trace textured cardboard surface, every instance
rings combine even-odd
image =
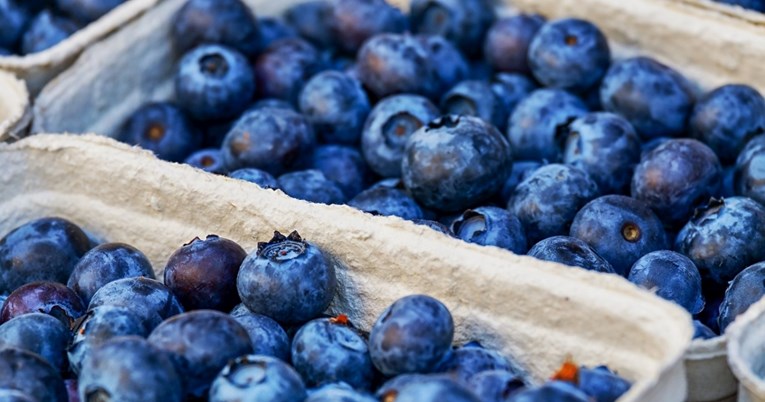
[[[0,141],[12,140],[20,138],[26,131],[31,121],[32,113],[27,88],[24,82],[8,72],[0,71]]]
[[[765,380],[756,374],[756,369],[762,376],[765,365],[765,300],[761,300],[753,305],[730,326],[728,332],[728,359],[733,372],[740,382],[739,389],[738,402],[765,402]]]

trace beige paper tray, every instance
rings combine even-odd
[[[26,132],[32,119],[32,110],[30,104],[30,97],[24,82],[8,72],[0,71],[0,141],[11,141],[21,138]]]
[[[733,371],[739,382],[738,402],[765,402],[765,381],[755,373],[755,365],[761,370],[763,366],[762,362],[765,357],[765,299],[751,306],[747,312],[743,314],[728,328],[728,360]]]

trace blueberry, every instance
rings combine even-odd
[[[386,395],[382,400],[389,400],[392,396],[396,402],[478,402],[479,400],[472,392],[462,385],[452,379],[444,377],[433,376],[422,378],[418,381],[411,382],[400,387],[395,394]]]
[[[370,175],[366,164],[360,152],[355,148],[347,146],[337,145],[325,145],[315,149],[311,158],[310,165],[311,168],[320,171],[329,179],[335,182],[341,189],[347,198],[351,198],[355,196],[364,189],[366,180]]]
[[[69,328],[57,319],[49,315],[40,313],[31,313],[18,316],[0,325],[0,349],[17,348],[37,354],[62,373],[66,371],[68,367],[66,352],[70,336]]]
[[[307,82],[303,88],[299,98],[300,111],[306,116],[313,126],[318,136],[327,143],[356,144],[359,140],[364,123],[370,111],[370,104],[366,94],[357,80],[341,72],[335,71],[326,71],[316,75]]]
[[[315,135],[309,122],[304,116],[292,110],[281,108],[264,107],[246,112],[236,123],[226,137],[222,146],[222,150],[227,167],[232,171],[240,168],[249,167],[260,169],[274,175],[279,175],[292,169],[299,162],[307,158],[312,151],[315,143]]]
[[[580,267],[588,270],[605,273],[615,273],[614,269],[609,262],[599,255],[595,250],[582,240],[573,237],[565,236],[555,236],[544,239],[537,243],[529,250],[528,255],[541,260],[557,262],[566,265]]]
[[[299,35],[297,31],[291,26],[276,18],[270,17],[261,17],[258,19],[258,23],[260,30],[260,49],[264,50],[271,46],[270,45],[279,40],[290,38],[297,38]]]
[[[631,384],[611,371],[606,366],[601,366],[593,368],[581,367],[578,371],[578,387],[586,394],[593,398],[593,402],[615,402],[631,388]]]
[[[244,305],[254,313],[262,314],[286,324],[305,322],[317,316],[326,310],[334,296],[337,285],[334,267],[318,247],[303,240],[296,231],[286,237],[275,231],[274,237],[268,243],[259,243],[257,251],[248,255],[241,266],[237,283],[238,291]]]
[[[109,340],[91,352],[84,360],[78,382],[79,396],[82,401],[108,400],[130,402],[179,402],[183,400],[183,391],[181,379],[168,356],[144,339],[136,336],[120,336]]]
[[[310,393],[305,402],[374,402],[378,400],[371,396],[354,390],[345,384],[341,383],[342,384],[330,384],[319,388]]]
[[[480,54],[481,47],[475,45],[482,43],[490,26],[494,22],[495,14],[491,2],[486,0],[412,0],[411,5],[411,22],[413,30],[418,33],[425,34],[440,35],[453,42],[459,48],[469,56],[476,56]]]
[[[641,149],[640,141],[631,124],[623,118],[611,113],[599,112],[585,115],[571,123],[563,151],[563,162],[577,167],[587,172],[598,185],[603,194],[626,192],[633,174],[634,167],[640,160]]]
[[[717,2],[734,5],[761,12],[765,13],[765,2],[762,0],[713,0]]]
[[[69,402],[80,402],[78,391],[78,382],[76,378],[74,379],[64,379],[64,383],[67,393]],[[12,402],[14,401],[9,401]]]
[[[285,11],[284,16],[286,22],[296,30],[301,37],[320,47],[328,47],[332,45],[334,40],[330,26],[333,10],[333,6],[329,1],[323,0],[313,0],[311,1],[301,2],[291,6]]]
[[[257,101],[250,106],[247,111],[255,110],[259,109],[270,108],[285,109],[293,111],[298,111],[293,105],[286,101],[281,99],[273,98],[265,98]]]
[[[648,206],[642,202],[625,196],[615,195],[607,195],[595,199],[584,206],[577,214],[571,226],[570,235],[587,243],[601,256],[611,264],[618,275],[627,276],[632,265],[642,256],[652,251],[668,249],[667,237],[660,220]]]
[[[129,245],[122,243],[106,243],[95,247],[86,253],[77,264],[67,282],[67,286],[78,294],[85,305],[89,303],[95,292],[108,283],[120,279],[140,276],[155,279],[153,268],[147,257],[139,250]]]
[[[557,381],[551,381],[539,387],[525,390],[513,394],[506,402],[592,402],[592,399],[586,394],[575,386],[567,382]]]
[[[7,402],[40,402],[28,394],[24,392],[16,390],[10,389],[0,389],[0,401]],[[73,401],[70,398],[69,401]],[[66,399],[63,400],[66,401]]]
[[[702,295],[702,284],[701,277],[696,267],[690,259],[683,255],[672,251],[664,250],[649,253],[637,260],[631,269],[628,276],[629,281],[645,289],[655,290],[655,294],[665,299],[672,301],[688,310],[692,315],[701,312],[704,307],[704,299]]]
[[[647,155],[660,146],[673,139],[669,137],[658,137],[646,141],[641,144],[641,153],[640,160],[644,159]]]
[[[200,147],[209,149],[220,148],[224,138],[235,122],[232,118],[225,120],[217,121],[195,122],[201,126],[202,136],[202,141]]]
[[[427,372],[435,367],[449,351],[454,336],[454,325],[450,311],[439,301],[426,295],[411,295],[398,300],[382,312],[373,326],[369,338],[369,347],[372,361],[376,368],[387,376],[402,374]]]
[[[485,121],[492,124],[500,130],[504,129],[507,122],[507,112],[506,105],[494,91],[492,86],[489,82],[476,80],[462,81],[442,96],[440,105],[443,112],[449,114],[479,117]]]
[[[443,360],[435,367],[434,372],[445,374],[464,385],[468,385],[471,379],[476,375],[485,371],[498,370],[511,370],[508,360],[497,352],[478,346],[465,345],[450,352],[447,357]]]
[[[204,241],[197,237],[174,252],[169,258],[164,270],[164,283],[178,299],[186,310],[207,309],[228,311],[240,302],[236,292],[236,280],[240,266],[247,254],[244,249],[235,242],[215,235],[208,235]]]
[[[694,318],[710,329],[716,334],[720,334],[720,330],[718,321],[720,310],[720,305],[722,304],[728,284],[718,284],[708,279],[702,277],[702,292],[705,298],[705,307],[702,312],[694,316]]]
[[[557,144],[561,136],[566,134],[568,126],[578,118],[584,116],[589,111],[581,99],[567,92],[557,89],[540,89],[533,92],[518,104],[512,114],[508,123],[508,136],[515,158],[525,160],[545,160],[553,162],[560,160],[560,150]]]
[[[729,163],[734,162],[739,153],[749,139],[756,135],[765,133],[765,98],[755,89],[749,86],[732,84],[722,86],[707,94],[697,102],[691,115],[689,123],[691,136],[705,143],[713,149],[723,163]]]
[[[305,387],[299,375],[292,367],[277,359],[266,356],[249,355],[240,357],[230,362],[219,374],[211,386],[209,402],[264,402],[287,401],[304,401],[307,395]]]
[[[375,395],[379,400],[384,401],[387,399],[391,399],[397,395],[401,388],[410,384],[424,381],[433,377],[444,378],[447,376],[440,374],[400,374],[402,375],[397,375],[388,379],[375,391]]]
[[[227,174],[227,168],[224,160],[222,150],[215,148],[209,148],[197,151],[190,155],[184,162],[189,165],[203,170],[210,173],[219,174]]]
[[[179,106],[196,119],[204,121],[228,119],[237,116],[248,107],[256,89],[253,70],[244,55],[231,48],[219,45],[201,45],[185,54],[181,60],[175,76],[175,93]]]
[[[4,323],[14,318],[25,314],[41,312],[52,316],[62,321],[65,325],[69,325],[74,320],[81,316],[85,311],[82,301],[76,293],[62,284],[51,282],[32,282],[18,288],[8,296],[0,311],[0,323]]]
[[[734,168],[734,189],[737,194],[751,198],[765,206],[765,135],[760,135],[749,141],[739,155]]]
[[[55,6],[55,0],[9,0],[18,6],[23,8],[33,13],[39,12],[46,8]]]
[[[519,14],[514,16],[500,19],[495,22],[488,31],[484,45],[484,56],[489,64],[497,71],[522,73],[527,74],[531,72],[528,62],[528,49],[536,33],[545,24],[545,19],[540,15]]]
[[[601,85],[600,96],[604,110],[620,114],[630,122],[644,139],[650,139],[662,136],[674,137],[683,134],[687,128],[687,121],[692,109],[695,96],[687,80],[676,71],[650,58],[644,57],[636,57],[615,62],[608,71]]]
[[[125,2],[127,0],[56,0],[57,7],[64,13],[70,16],[74,19],[83,24],[88,24],[100,18],[108,13],[112,10]]]
[[[721,306],[718,320],[721,333],[725,332],[726,328],[740,315],[744,313],[750,306],[765,296],[765,262],[761,262],[750,266],[741,271],[730,283],[727,289]]]
[[[407,93],[432,97],[436,96],[441,84],[432,59],[430,57],[430,49],[423,42],[408,34],[381,34],[373,37],[366,42],[359,51],[357,57],[357,66],[359,78],[374,97],[380,98],[394,94]]]
[[[252,11],[242,0],[188,0],[175,16],[171,30],[171,36],[177,48],[181,51],[186,51],[202,44],[214,43],[229,46],[249,57],[254,56],[261,46],[260,27]]]
[[[21,45],[21,50],[23,54],[37,53],[52,47],[61,42],[78,30],[77,24],[65,18],[53,15],[50,11],[46,10],[38,14],[32,21],[29,27],[23,35]]]
[[[397,8],[389,4],[384,0],[337,0],[333,3],[332,12],[328,24],[335,43],[339,49],[349,53],[356,53],[365,41],[377,34],[386,33],[403,33],[408,27],[408,21],[405,15]]]
[[[191,122],[178,107],[169,103],[148,103],[134,112],[124,124],[119,135],[119,140],[132,145],[137,145],[152,152],[161,159],[176,162],[181,162],[192,152],[198,148],[202,139],[200,134],[194,127]]]
[[[518,185],[540,167],[544,165],[540,162],[536,161],[514,161],[511,172],[508,177],[503,186],[500,195],[503,205],[506,205]]]
[[[417,37],[429,53],[429,58],[435,70],[435,74],[438,85],[437,94],[441,94],[445,92],[461,81],[467,79],[470,73],[470,68],[463,54],[449,41],[443,37],[438,35],[418,35]]]
[[[414,95],[397,95],[383,99],[375,105],[368,117],[364,126],[361,141],[361,149],[370,168],[376,173],[385,177],[401,177],[401,163],[404,153],[404,147],[413,133],[439,116],[440,112],[429,100],[423,97]]]
[[[147,336],[149,332],[138,315],[126,307],[103,305],[89,310],[72,325],[72,334],[71,343],[67,353],[72,370],[76,374],[80,373],[84,359],[96,348],[110,339],[120,336],[128,336],[133,335],[143,337]]]
[[[524,381],[515,374],[509,371],[503,370],[488,370],[477,374],[472,377],[469,382],[470,389],[484,402],[504,402],[514,393],[524,389],[525,385]]]
[[[424,215],[422,210],[413,198],[404,191],[398,188],[380,187],[368,189],[360,193],[348,202],[348,205],[359,210],[376,215],[387,216],[396,216],[407,220],[422,219]]]
[[[306,170],[284,174],[278,178],[279,188],[288,195],[294,198],[316,203],[331,204],[342,204],[346,199],[345,195],[337,183],[328,179],[320,170]]]
[[[572,222],[578,211],[587,203],[599,195],[597,185],[586,172],[573,166],[558,164],[550,164],[539,168],[531,174],[517,186],[508,203],[508,209],[518,217],[523,225],[529,243],[535,243],[548,237],[567,233]]]
[[[496,207],[486,206],[467,210],[451,223],[451,232],[461,239],[468,242],[486,246],[494,246],[506,249],[520,255],[527,251],[527,243],[524,229],[518,217],[504,209]]]
[[[0,0],[0,24],[3,28],[0,34],[0,47],[14,49],[19,42],[23,34],[32,18],[32,14],[22,6],[17,4],[12,0]]]
[[[765,207],[748,198],[742,197],[733,197],[723,200],[712,200],[706,208],[701,208],[677,235],[675,250],[688,256],[695,264],[703,276],[719,284],[724,284],[732,279],[747,266],[765,260]]]
[[[735,183],[735,179],[736,171],[735,166],[728,166],[723,168],[721,186],[719,192],[721,198],[727,198],[732,197],[736,195]]]
[[[66,282],[79,259],[90,249],[90,242],[86,234],[75,224],[62,218],[53,217],[31,221],[14,229],[0,240],[0,294],[7,294],[24,284],[36,281],[46,280],[64,283]]]
[[[139,317],[142,323],[148,330],[152,330],[164,320],[175,315],[182,313],[183,309],[178,300],[168,288],[158,281],[143,277],[135,277],[116,280],[105,285],[94,294],[88,307],[89,310],[104,305],[120,306],[132,309]]]
[[[505,73],[500,73],[492,76],[492,89],[495,95],[502,103],[508,118],[520,102],[532,92],[537,89],[537,84],[527,77],[521,74]],[[504,127],[503,132],[506,128],[508,121],[506,120],[499,125],[500,128]]]
[[[716,338],[717,336],[714,331],[704,324],[697,320],[693,321],[694,330],[694,334],[693,338],[694,340],[698,339],[703,340]]]
[[[415,219],[411,221],[418,225],[426,226],[436,231],[454,238],[454,235],[449,228],[445,225],[439,222],[431,220],[423,219]]]
[[[30,397],[29,399],[39,402],[67,402],[67,395],[63,380],[57,370],[37,354],[24,350],[14,348],[0,349],[0,390],[5,389],[18,391]]]
[[[271,97],[284,100],[296,105],[303,86],[321,68],[320,55],[316,48],[304,40],[296,38],[287,38],[275,42],[259,56],[255,63],[255,71],[260,97]]]
[[[529,47],[528,60],[532,72],[539,82],[546,86],[577,91],[587,90],[600,81],[605,74],[610,64],[610,51],[606,37],[597,27],[588,21],[572,18],[568,18],[547,23],[536,33]]]
[[[288,361],[290,357],[290,341],[284,329],[274,320],[264,315],[253,313],[243,305],[239,304],[230,314],[249,334],[253,348],[253,354],[276,357],[284,361]]]
[[[508,142],[494,127],[478,118],[472,117],[448,115],[434,121],[412,134],[405,148],[402,164],[403,180],[406,187],[417,201],[426,207],[445,212],[453,212],[466,209],[487,199],[499,191],[511,169],[512,163]]]
[[[265,171],[253,168],[243,168],[236,170],[229,173],[229,177],[253,183],[265,189],[277,189],[279,188],[277,180],[272,175]]]
[[[707,203],[712,196],[718,195],[722,179],[722,170],[719,160],[711,149],[699,141],[691,139],[675,139],[662,144],[645,156],[636,168],[632,179],[631,192],[633,197],[646,203],[657,213],[668,226],[673,227],[684,224],[693,214],[695,208]]]

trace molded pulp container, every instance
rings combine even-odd
[[[32,113],[27,88],[24,82],[8,72],[0,71],[0,141],[12,140],[17,139],[24,135],[31,121]]]
[[[738,402],[765,402],[765,381],[763,377],[765,373],[765,299],[750,307],[748,311],[737,319],[735,323],[731,325],[728,331],[729,342],[728,347],[730,365],[739,382],[739,389]]]
[[[295,230],[330,254],[336,266],[340,290],[331,307],[332,313],[345,313],[363,330],[369,330],[378,314],[393,301],[408,294],[429,294],[443,301],[452,312],[456,325],[455,343],[477,340],[512,357],[528,378],[538,383],[549,377],[568,356],[587,366],[606,364],[635,383],[622,402],[682,402],[686,394],[685,370],[682,359],[692,335],[692,325],[682,309],[635,287],[623,279],[515,255],[504,250],[469,244],[399,218],[371,216],[346,206],[311,204],[243,181],[212,175],[191,167],[158,160],[149,153],[101,136],[35,135],[12,144],[0,144],[0,164],[5,167],[0,174],[0,234],[41,216],[60,216],[73,220],[97,239],[129,243],[146,253],[160,278],[168,257],[184,242],[213,233],[237,241],[249,252],[271,237],[275,229],[285,233]]]

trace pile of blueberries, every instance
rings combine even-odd
[[[213,402],[395,402],[527,402],[532,401],[613,402],[629,389],[631,384],[605,367],[586,368],[567,362],[547,383],[536,387],[525,382],[513,361],[474,342],[453,348],[454,324],[450,312],[440,301],[425,295],[412,295],[399,299],[381,313],[368,334],[356,329],[346,315],[324,316],[339,286],[334,266],[323,251],[294,232],[287,236],[277,233],[249,254],[234,241],[213,235],[195,239],[176,250],[167,260],[162,281],[156,280],[151,263],[141,251],[124,243],[95,243],[76,224],[58,217],[36,219],[15,229],[0,240],[0,294],[9,294],[0,300],[0,400],[15,402],[117,401],[126,402],[208,401]]]
[[[765,12],[765,0],[713,0],[717,2],[734,5],[761,12]]]
[[[127,0],[0,0],[0,56],[16,54],[24,55],[40,52],[54,46],[85,26],[98,19]]]

